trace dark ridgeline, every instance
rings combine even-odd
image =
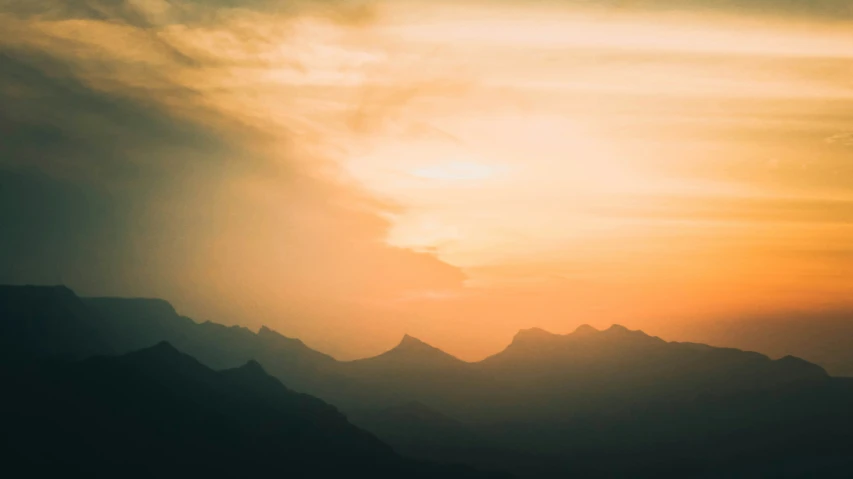
[[[100,354],[109,354],[114,352],[110,342],[102,333],[107,323],[100,318],[67,287],[0,286],[0,358],[4,363],[21,361],[52,356],[62,357],[68,359],[78,359]]]
[[[204,411],[224,422],[221,429],[202,437],[228,436],[237,422],[238,443],[206,445],[224,458],[253,453],[247,445],[269,431],[263,424],[279,424],[288,431],[300,431],[295,416],[317,418],[304,430],[345,425],[354,431],[344,433],[321,454],[344,462],[357,460],[347,450],[360,450],[399,462],[371,461],[384,472],[405,462],[378,443],[345,439],[363,437],[338,414],[295,414],[322,402],[292,393],[261,371],[261,367],[293,389],[318,396],[346,412],[353,422],[409,456],[443,462],[464,462],[483,469],[500,469],[527,477],[853,477],[853,381],[828,376],[822,368],[791,356],[775,361],[760,354],[688,343],[672,343],[615,325],[601,332],[585,325],[569,335],[555,335],[539,329],[520,331],[505,350],[478,363],[466,363],[407,335],[397,347],[377,357],[343,363],[265,328],[257,334],[243,328],[196,322],[180,316],[164,301],[110,299],[78,300],[71,320],[100,339],[80,346],[55,344],[60,334],[34,335],[28,327],[3,325],[4,330],[22,334],[18,350],[47,355],[71,351],[78,357],[105,347],[119,354],[167,341],[216,370],[255,363],[219,374],[162,345],[120,358],[99,358],[33,375],[58,379],[37,383],[46,399],[63,394],[44,385],[81,384],[93,387],[78,394],[100,407],[89,411],[93,418],[104,418],[109,404],[124,404],[106,384],[81,380],[108,369],[129,376],[128,388],[147,380],[158,384],[148,388],[183,399],[175,418],[163,411],[161,428],[193,435],[192,418]],[[143,375],[122,370],[137,357],[150,357],[155,350],[192,361],[194,368],[173,367]],[[287,441],[301,442],[311,451],[325,443],[325,430],[287,437],[270,448],[293,450]],[[57,324],[30,313],[19,318],[7,317],[2,321]],[[3,299],[27,302],[33,295],[19,295],[5,287]],[[179,371],[191,370],[203,379],[170,379]],[[282,454],[259,448],[274,457],[268,462],[282,464]],[[181,447],[167,441],[162,453]],[[19,305],[3,311],[31,311]],[[159,418],[157,409],[144,413]],[[37,311],[57,311],[40,305]],[[73,344],[80,335],[67,338]]]
[[[696,321],[670,326],[667,332],[668,337],[681,338],[713,345],[721,345],[759,351],[774,357],[793,355],[821,365],[833,376],[853,377],[853,311],[830,311],[811,314],[801,313],[780,314],[761,317],[746,317],[737,319]]]
[[[130,352],[165,340],[213,369],[221,369],[237,367],[249,360],[258,360],[272,375],[281,379],[286,378],[286,384],[295,390],[308,391],[318,388],[315,371],[337,362],[332,357],[309,348],[300,340],[286,337],[265,327],[255,333],[244,327],[234,326],[230,327],[210,322],[196,323],[192,319],[180,316],[168,302],[156,299],[82,298],[83,302],[93,313],[107,321],[97,323],[102,326],[99,331],[119,353]]]
[[[462,466],[441,466],[404,459],[372,435],[352,425],[335,408],[318,399],[290,391],[253,361],[234,369],[216,372],[164,342],[152,347],[119,357],[98,357],[76,362],[45,361],[3,369],[5,413],[2,469],[11,477],[59,477],[69,473],[84,477],[265,477],[275,475],[287,477],[384,477],[463,478],[488,477]]]
[[[82,316],[79,301],[66,288],[2,288],[4,345],[20,341],[17,360],[7,353],[0,367],[2,377],[3,435],[1,470],[3,477],[245,477],[485,478],[496,477],[465,466],[433,464],[404,458],[371,434],[351,424],[336,408],[314,397],[290,390],[253,360],[235,368],[215,371],[164,341],[144,349],[118,356],[96,356],[80,360],[72,360],[105,352],[93,325],[102,325],[103,318],[96,315]],[[62,335],[77,327],[93,337],[79,334]]]

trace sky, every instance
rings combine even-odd
[[[465,359],[479,359],[502,348],[519,328],[538,327],[565,333],[584,323],[604,327],[616,322],[657,334],[709,317],[853,310],[853,6],[846,0],[420,1],[272,0],[0,0],[0,109],[0,283],[66,284],[82,295],[163,297],[192,318],[258,328],[262,323],[344,360],[382,352],[408,333]]]

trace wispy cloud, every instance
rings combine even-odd
[[[0,282],[69,283],[83,293],[166,296],[198,315],[212,319],[275,324],[285,311],[300,310],[307,320],[297,326],[303,336],[322,336],[310,319],[320,309],[326,325],[365,316],[371,301],[396,298],[411,291],[461,287],[465,274],[431,255],[388,246],[383,241],[389,226],[384,214],[392,208],[342,179],[333,159],[336,137],[345,132],[354,103],[334,93],[341,80],[369,60],[370,54],[348,43],[372,17],[371,4],[363,2],[203,2],[150,0],[130,1],[5,2],[0,9],[0,58],[0,133],[10,141],[0,143],[0,167],[3,202],[0,237]],[[327,118],[315,108],[320,100],[331,102]],[[387,113],[371,111],[366,116],[376,117]],[[325,302],[325,309],[307,306]]]
[[[841,132],[826,138],[826,142],[832,144],[837,144],[843,146],[853,146],[853,132]]]
[[[507,331],[535,315],[589,313],[615,320],[639,303],[650,311],[745,305],[749,287],[768,303],[777,292],[804,289],[797,301],[842,297],[828,279],[848,258],[852,165],[849,160],[851,112],[849,2],[694,1],[564,2],[557,4],[232,0],[0,0],[0,221],[0,269],[0,282],[68,282],[84,293],[168,296],[200,318],[288,325],[289,332],[320,344],[328,331],[358,331],[356,325],[373,325],[373,346],[400,334],[402,318],[421,314],[420,328],[477,329],[494,319]],[[673,291],[696,298],[668,304]]]

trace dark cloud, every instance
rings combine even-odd
[[[164,23],[205,25],[230,8],[278,9],[279,2],[158,2],[170,9],[158,12],[156,2],[68,1],[2,2],[2,11],[15,13],[15,21],[0,17],[15,32],[0,43],[0,223],[0,283],[68,284],[83,294],[167,297],[189,314],[204,319],[252,325],[283,323],[286,311],[298,311],[301,321],[288,325],[293,334],[316,339],[329,329],[341,330],[342,323],[376,316],[356,309],[354,302],[396,297],[410,290],[461,287],[465,274],[433,256],[387,246],[384,241],[389,225],[383,215],[390,208],[325,173],[330,164],[326,158],[310,156],[292,145],[305,141],[284,125],[266,122],[260,113],[245,110],[240,103],[216,104],[218,88],[182,80],[185,73],[205,83],[231,66],[212,52],[188,50],[157,31]],[[89,20],[71,26],[86,35],[73,37],[39,28],[44,18]],[[235,31],[235,39],[249,43],[270,41],[259,32]],[[109,49],[111,42],[129,39],[131,50]],[[376,330],[393,337],[403,332],[385,324]],[[349,20],[350,5],[343,5],[339,19]],[[117,32],[127,37],[97,36]],[[136,46],[143,57],[133,57]]]
[[[70,65],[36,51],[0,51],[0,91],[4,106],[0,113],[0,131],[6,140],[0,146],[0,164],[34,167],[45,170],[74,172],[117,180],[163,174],[155,168],[162,165],[148,159],[168,153],[181,157],[183,162],[202,157],[207,161],[214,161],[211,151],[224,151],[227,146],[208,130],[177,119],[153,106],[116,94],[97,91],[84,84]],[[194,151],[194,155],[177,155],[186,150]],[[151,171],[146,171],[145,164],[150,165]],[[177,166],[171,161],[170,170]]]
[[[75,73],[74,67],[40,52],[0,51],[0,90],[3,106],[0,113],[0,205],[0,283],[70,283],[91,291],[106,287],[116,291],[130,286],[124,281],[137,258],[130,246],[139,214],[162,195],[186,188],[193,172],[210,172],[220,167],[231,147],[204,128],[175,118],[152,106],[115,94],[106,93],[87,87]]]
[[[305,13],[325,15],[338,20],[349,22],[361,22],[372,18],[374,1],[368,0],[298,0],[290,1],[268,0],[0,0],[0,11],[30,18],[61,19],[81,19],[122,23],[143,28],[175,24],[207,22],[235,11],[254,11],[268,14],[293,15]]]
[[[846,0],[698,0],[608,0],[601,2],[596,2],[596,6],[602,8],[676,10],[684,10],[774,15],[805,15],[836,19],[849,18],[853,17],[853,4]],[[575,0],[569,0],[576,3],[588,3]]]
[[[348,332],[339,344],[352,339],[364,326],[342,328],[344,322],[373,315],[353,309],[353,301],[445,295],[461,287],[466,275],[435,257],[385,245],[389,207],[324,173],[328,159],[303,153],[296,130],[268,120],[260,112],[242,110],[238,100],[222,109],[206,95],[229,87],[212,82],[215,68],[263,66],[267,59],[252,54],[223,58],[203,45],[193,49],[162,32],[166,27],[221,26],[232,15],[249,13],[248,21],[225,32],[223,46],[241,42],[264,47],[281,40],[255,28],[251,14],[288,15],[307,12],[354,24],[371,19],[371,2],[324,1],[222,0],[0,0],[0,28],[10,26],[0,46],[0,283],[66,283],[84,294],[163,296],[173,300],[184,312],[202,319],[252,324],[292,321],[286,331],[311,339],[329,337],[329,330]],[[779,204],[749,203],[721,204],[699,199],[696,206],[704,218],[719,219],[735,208],[744,221],[790,217],[791,210],[804,221],[850,222],[850,203]],[[759,0],[716,2],[656,0],[613,3],[628,8],[712,8],[734,11],[849,15],[848,3],[763,2]],[[372,130],[423,89],[417,81],[412,88],[359,95],[349,120],[353,129]],[[36,24],[45,20],[72,20],[75,35],[63,35]],[[652,203],[629,215],[673,217],[674,213]],[[383,323],[375,327],[378,342],[403,332]],[[323,302],[323,319],[312,325],[313,304]],[[299,320],[283,319],[287,311],[299,311]],[[265,94],[249,85],[247,96]],[[459,86],[428,84],[429,90]],[[92,29],[110,27],[110,36]],[[110,42],[126,41],[109,51]],[[312,133],[311,139],[322,138],[322,131]],[[291,104],[281,100],[283,111]]]

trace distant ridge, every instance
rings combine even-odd
[[[464,367],[467,363],[406,333],[396,347],[377,356],[348,362],[350,369],[360,367],[364,368],[395,369],[407,368],[426,369],[437,367],[443,368],[450,367]]]
[[[100,384],[96,394],[85,393],[72,417],[99,417],[103,396],[132,402],[134,410],[153,411],[170,417],[163,427],[174,433],[171,424],[204,424],[238,410],[238,426],[270,432],[270,414],[291,418],[306,415],[328,425],[343,424],[347,413],[380,438],[419,458],[521,471],[523,477],[538,467],[550,477],[701,477],[709,463],[719,465],[718,477],[733,477],[745,471],[758,471],[758,477],[776,477],[773,472],[801,466],[815,477],[827,477],[825,468],[846,460],[853,437],[848,405],[853,401],[853,382],[830,377],[821,367],[792,356],[774,360],[758,353],[691,343],[672,342],[615,324],[600,331],[585,324],[569,334],[554,334],[537,327],[519,331],[504,350],[477,363],[463,361],[407,334],[391,349],[375,357],[344,363],[263,326],[257,333],[242,327],[197,322],[179,315],[168,303],[156,300],[81,300],[65,288],[0,288],[2,323],[8,348],[3,368],[15,370],[13,361],[58,358],[56,350],[71,351],[83,358],[84,384]],[[75,369],[59,367],[34,396],[48,402],[59,395],[57,381]],[[250,440],[256,458],[278,457],[265,441]],[[336,441],[343,429],[323,435],[319,444]],[[48,430],[35,407],[30,422]],[[223,452],[213,443],[203,457],[218,457]],[[18,452],[38,451],[36,436]],[[28,396],[21,399],[20,407],[42,404]],[[125,430],[145,430],[146,424],[131,423]],[[113,454],[136,451],[127,444]],[[191,437],[186,444],[204,443],[204,438]],[[171,444],[145,438],[143,444]],[[21,434],[29,434],[27,424],[20,424]]]
[[[531,343],[552,340],[559,336],[553,333],[551,333],[540,328],[531,328],[529,329],[523,329],[517,332],[513,339],[511,344]]]
[[[51,477],[71,470],[90,477],[109,477],[121,470],[133,477],[259,477],[274,476],[286,469],[288,477],[357,477],[474,478],[491,477],[469,469],[421,463],[398,456],[389,446],[351,424],[333,407],[313,397],[291,392],[253,360],[238,368],[220,372],[213,371],[165,341],[145,349],[117,357],[102,356],[75,363],[41,363],[32,368],[9,372],[5,376],[4,405],[10,405],[17,413],[4,422],[4,433],[16,439],[4,443],[5,468],[27,471],[35,477]]]
[[[581,336],[584,335],[589,335],[599,333],[599,330],[587,324],[583,324],[577,328],[572,334]]]
[[[73,334],[67,335],[69,342],[65,349],[81,348],[80,355],[119,353],[142,348],[166,341],[190,353],[208,366],[219,369],[236,368],[251,360],[257,361],[274,375],[302,390],[326,393],[334,397],[336,393],[321,383],[328,383],[326,376],[364,375],[359,370],[372,371],[413,369],[427,372],[435,368],[470,372],[497,367],[502,363],[519,366],[530,361],[562,361],[571,359],[575,364],[586,364],[601,355],[608,355],[608,360],[630,354],[656,349],[674,351],[680,347],[687,354],[709,354],[718,357],[728,350],[707,347],[703,350],[664,341],[659,338],[615,324],[600,331],[588,325],[579,326],[573,333],[561,335],[534,328],[519,331],[506,349],[478,363],[467,363],[406,333],[394,348],[374,357],[342,363],[329,356],[312,349],[298,339],[287,337],[265,326],[256,333],[239,326],[227,327],[212,322],[198,323],[177,313],[172,305],[163,300],[139,298],[96,298],[80,300],[70,289],[63,287],[14,287],[0,287],[0,293],[9,298],[0,308],[21,303],[21,298],[40,298],[38,307],[56,312],[70,307],[68,316],[79,323],[75,331],[88,331],[85,339],[78,342]],[[818,366],[787,360],[779,363],[778,368],[788,368],[800,375],[825,373]],[[759,363],[770,363],[769,359],[757,354],[729,350],[728,355]],[[9,311],[8,317],[21,316],[20,312]],[[48,338],[50,334],[40,334],[39,339]],[[13,333],[5,336],[11,338],[17,335]],[[4,324],[21,324],[13,321]]]
[[[70,289],[64,286],[28,286],[0,286],[0,357],[8,361],[17,361],[56,356],[71,359],[78,359],[101,354],[111,354],[116,350],[104,333],[105,320],[86,306]]]
[[[751,316],[727,319],[712,319],[669,324],[661,331],[672,340],[696,342],[716,346],[758,351],[776,358],[792,355],[820,365],[834,376],[853,377],[853,328],[853,310],[824,311]]]
[[[102,321],[95,321],[98,336],[108,336],[103,340],[109,344],[97,347],[100,353],[125,352],[149,346],[163,340],[180,345],[182,349],[190,350],[204,362],[216,368],[236,367],[251,359],[256,359],[257,351],[242,351],[256,349],[245,344],[237,348],[233,360],[220,353],[195,351],[195,347],[187,342],[198,336],[203,336],[204,341],[238,340],[244,343],[259,342],[283,351],[301,351],[301,364],[314,362],[330,364],[336,361],[332,357],[311,348],[299,339],[286,336],[264,325],[255,333],[246,328],[238,326],[229,327],[208,321],[199,323],[180,315],[168,301],[154,298],[121,298],[111,297],[79,298],[66,286],[0,286],[0,294],[20,296],[19,292],[29,291],[28,295],[46,295],[52,290],[57,297],[63,296],[69,301],[78,303],[78,311],[82,311],[79,302],[92,309],[85,311],[90,323],[98,316]],[[507,349],[517,344],[607,334],[619,334],[630,333],[640,337],[659,339],[639,331],[632,331],[617,323],[604,330],[599,330],[587,324],[583,324],[570,333],[563,335],[549,332],[540,328],[521,329],[515,336]],[[465,362],[406,333],[397,346],[375,357],[411,350],[453,358],[460,362]],[[365,358],[355,361],[363,361],[373,358]],[[222,348],[207,348],[215,349],[221,352]]]
[[[240,326],[228,327],[211,322],[197,323],[189,318],[179,315],[171,304],[161,299],[137,298],[93,298],[81,299],[65,286],[0,286],[0,307],[5,308],[7,318],[19,317],[18,321],[5,321],[4,325],[21,324],[22,317],[43,321],[33,312],[48,311],[61,316],[88,334],[87,341],[106,342],[92,349],[98,353],[131,351],[167,341],[189,351],[205,363],[218,368],[239,366],[250,360],[269,360],[268,354],[289,356],[291,360],[303,366],[322,367],[337,363],[332,357],[312,349],[296,338],[287,337],[263,325],[257,333]],[[618,339],[631,346],[672,344],[639,331],[633,331],[617,324],[600,331],[585,323],[571,333],[563,335],[552,333],[540,328],[520,330],[506,349],[480,363],[484,363],[526,345],[562,348],[569,344],[594,344],[589,342],[608,344]],[[364,364],[374,362],[402,363],[423,360],[456,365],[469,364],[406,333],[394,348],[376,356],[348,362],[352,364]]]

